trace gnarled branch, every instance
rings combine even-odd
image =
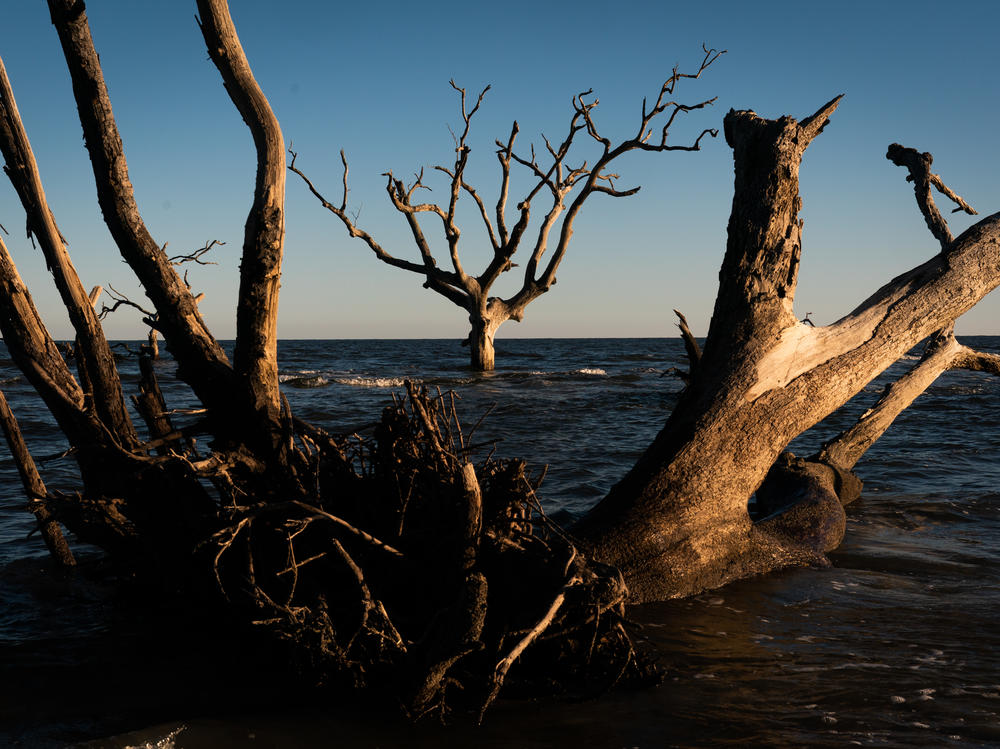
[[[129,176],[122,143],[113,114],[99,59],[91,36],[84,2],[80,0],[48,0],[49,9],[63,49],[96,182],[98,200],[110,232],[123,257],[136,274],[158,313],[158,319],[170,350],[178,363],[178,376],[190,384],[198,397],[207,404],[231,403],[234,392],[232,372],[225,353],[207,329],[191,293],[178,276],[159,244],[152,238],[140,215]]]
[[[4,64],[0,59],[0,150],[6,163],[5,171],[18,194],[26,213],[29,234],[37,237],[61,298],[77,336],[81,375],[89,385],[93,404],[99,418],[126,447],[138,444],[138,439],[125,406],[120,381],[113,357],[96,313],[72,262],[47,201],[36,161],[21,119]]]

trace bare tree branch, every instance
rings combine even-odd
[[[256,410],[274,418],[281,410],[277,358],[277,314],[284,240],[285,162],[285,146],[279,123],[254,77],[239,39],[225,0],[198,0],[197,5],[202,18],[200,24],[210,57],[222,76],[226,89],[252,134],[257,154],[257,169],[253,203],[246,223],[240,277],[233,365]]]
[[[2,391],[0,391],[0,426],[3,430],[12,456],[17,467],[25,493],[29,498],[29,509],[36,517],[41,534],[52,557],[60,564],[66,567],[76,566],[75,559],[57,522],[43,500],[47,494],[45,486],[24,440],[16,419]]]
[[[217,240],[211,240],[202,247],[189,254],[182,254],[169,257],[167,261],[176,266],[189,262],[193,262],[199,265],[218,265],[216,262],[201,259],[216,246],[223,246],[227,243]]]
[[[702,138],[707,134],[715,137],[718,130],[706,129],[690,145],[674,146],[668,142],[669,129],[677,115],[706,107],[715,102],[714,97],[691,106],[664,100],[666,95],[672,94],[678,82],[685,78],[697,78],[724,52],[703,47],[705,55],[696,73],[681,73],[676,69],[663,85],[652,109],[644,99],[638,136],[613,146],[611,140],[601,135],[593,116],[598,100],[588,101],[591,91],[581,92],[573,100],[574,112],[566,139],[556,148],[546,141],[546,148],[552,156],[556,177],[555,181],[543,177],[533,157],[531,161],[513,156],[515,160],[529,168],[550,186],[554,196],[554,205],[542,225],[530,260],[526,266],[523,288],[506,302],[513,309],[518,310],[540,294],[548,290],[555,281],[555,275],[569,245],[575,219],[587,198],[595,192],[617,197],[633,196],[640,188],[616,189],[612,181],[619,176],[605,171],[616,158],[632,150],[661,151],[680,150],[699,151]],[[563,175],[562,165],[573,144],[576,133],[583,129],[603,147],[603,153],[589,169],[586,164]],[[547,247],[549,233],[557,216],[563,211],[562,201],[579,182],[584,183],[570,205],[563,220],[557,245],[541,276],[537,275],[538,265]],[[673,109],[662,129],[659,143],[649,144],[653,120],[668,109]]]
[[[541,164],[533,144],[526,156],[513,151],[519,127],[515,120],[506,142],[496,139],[496,155],[501,169],[499,193],[495,209],[496,225],[494,229],[484,199],[464,177],[471,151],[468,141],[473,116],[477,113],[490,86],[483,88],[470,110],[466,90],[451,80],[450,85],[458,94],[463,126],[457,133],[452,129],[456,154],[454,165],[434,167],[450,179],[447,207],[432,202],[416,204],[412,201],[416,190],[425,189],[422,170],[408,188],[388,171],[386,189],[392,205],[405,217],[422,259],[422,265],[403,260],[389,253],[347,215],[347,164],[344,156],[343,196],[339,208],[327,201],[295,165],[295,152],[289,168],[300,176],[321,204],[340,218],[351,236],[362,238],[382,262],[426,276],[425,284],[469,311],[472,330],[469,340],[479,338],[481,345],[473,347],[474,367],[492,368],[492,353],[486,363],[476,360],[477,352],[492,347],[492,337],[498,326],[507,319],[522,320],[526,305],[554,285],[555,275],[569,244],[576,216],[590,195],[597,193],[620,198],[636,194],[640,187],[620,188],[615,184],[620,176],[609,168],[614,159],[630,151],[699,150],[704,135],[717,135],[717,130],[706,129],[690,144],[676,147],[667,141],[669,128],[676,116],[712,105],[714,98],[692,105],[666,100],[682,78],[698,78],[723,52],[703,48],[705,54],[696,73],[683,73],[675,69],[662,87],[651,109],[644,100],[638,136],[616,144],[601,134],[593,114],[599,102],[588,89],[571,98],[572,113],[565,136],[558,142],[541,135],[546,157]],[[464,193],[475,202],[494,256],[481,275],[472,278],[464,271],[459,252],[461,233],[456,221],[459,200]],[[524,269],[522,288],[507,300],[489,294],[498,277],[517,266],[512,262],[530,222],[532,202],[546,189],[552,200],[540,223]],[[418,221],[419,213],[433,213],[441,219],[453,271],[441,271]],[[506,214],[510,188],[512,162],[523,166],[534,179],[517,208],[519,215],[514,227],[509,227]],[[583,131],[602,148],[597,160],[573,164],[569,159],[577,134]],[[657,143],[649,143],[654,119],[670,111]],[[548,250],[550,233],[561,222],[558,240],[543,270],[538,271]]]
[[[86,412],[84,394],[47,330],[16,268],[4,242],[0,238],[0,283],[5,291],[0,296],[0,333],[10,356],[41,397],[72,446],[78,447],[103,441],[104,432],[97,427],[98,421]]]
[[[906,180],[914,182],[914,191],[918,205],[932,234],[938,239],[942,247],[942,251],[946,251],[954,239],[945,219],[935,205],[930,189],[932,185],[958,205],[957,211],[961,210],[971,215],[976,215],[976,211],[945,185],[939,176],[931,173],[930,168],[934,157],[929,153],[919,153],[914,149],[904,147],[894,142],[888,148],[886,158],[898,166],[907,167],[909,174]]]
[[[141,306],[130,299],[125,295],[117,291],[114,287],[109,285],[108,290],[108,295],[114,300],[114,304],[110,308],[102,304],[102,309],[99,316],[101,320],[113,313],[122,306],[127,306],[136,309],[144,315],[144,321],[156,330],[156,323],[157,317],[156,313]]]
[[[904,375],[886,387],[876,404],[859,418],[857,423],[826,444],[817,459],[850,470],[873,443],[887,430],[898,416],[946,370],[957,368],[978,369],[996,374],[1000,373],[1000,357],[975,352],[959,344],[953,334],[954,320],[930,337],[921,360]],[[959,209],[975,215],[975,210],[944,184],[938,176],[930,173],[933,155],[892,143],[887,150],[887,158],[898,166],[905,166],[909,172],[907,180],[913,182],[916,200],[929,229],[939,242],[944,254],[953,245],[954,239],[945,220],[937,208],[930,190],[932,185],[959,205]]]
[[[66,58],[86,143],[94,172],[98,198],[105,221],[123,257],[136,274],[157,310],[158,319],[178,366],[178,376],[190,384],[201,401],[213,405],[231,402],[235,389],[227,356],[207,328],[190,293],[143,222],[135,198],[120,137],[113,114],[99,59],[91,35],[83,3],[78,0],[48,0],[49,9]]]
[[[127,447],[139,443],[125,404],[120,381],[113,357],[97,316],[67,251],[65,240],[58,228],[46,198],[37,164],[21,119],[5,67],[0,59],[0,150],[6,163],[5,170],[19,196],[25,211],[29,233],[37,236],[48,266],[77,336],[81,374],[89,384],[93,404],[100,419]]]

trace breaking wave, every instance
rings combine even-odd
[[[402,387],[408,379],[415,384],[419,384],[420,381],[412,378],[392,377],[370,377],[356,376],[358,377],[334,378],[333,382],[337,384],[357,387],[376,388]]]

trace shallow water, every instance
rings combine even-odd
[[[850,509],[847,539],[827,569],[795,570],[737,584],[693,599],[646,606],[632,611],[645,637],[668,671],[658,688],[610,695],[594,703],[502,703],[480,729],[411,729],[349,709],[289,706],[279,687],[252,673],[251,661],[200,635],[202,623],[176,620],[169,611],[145,610],[93,576],[53,571],[37,538],[24,538],[31,527],[10,462],[0,461],[0,735],[0,746],[58,746],[120,733],[88,746],[228,747],[405,746],[979,746],[1000,745],[1000,516],[1000,398],[1000,383],[982,374],[948,373],[908,411],[857,468],[866,482],[864,497]],[[541,492],[551,512],[580,513],[604,493],[655,435],[681,386],[666,370],[683,364],[680,342],[661,340],[500,341],[495,374],[477,375],[464,368],[464,350],[451,341],[282,341],[279,356],[285,391],[296,414],[334,429],[364,430],[406,377],[457,393],[467,429],[494,403],[473,442],[502,437],[496,450],[551,466]],[[37,455],[58,455],[62,442],[27,386],[0,355],[0,381]],[[805,454],[875,400],[884,382],[878,381],[850,405],[792,446]],[[42,465],[52,488],[72,488],[72,461],[55,458]],[[178,387],[167,386],[170,406],[191,405]],[[996,352],[1000,338],[965,341]],[[166,386],[173,365],[158,364]],[[127,361],[126,389],[135,382]]]

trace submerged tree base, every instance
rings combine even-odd
[[[597,694],[615,685],[655,680],[655,670],[637,655],[625,626],[626,585],[617,569],[587,559],[568,536],[546,517],[534,492],[538,484],[520,460],[485,459],[474,466],[451,400],[408,386],[408,396],[385,409],[372,439],[335,438],[303,423],[299,439],[310,448],[308,482],[312,496],[245,495],[238,501],[224,501],[184,569],[155,564],[160,582],[219,598],[229,613],[286,646],[295,665],[307,682],[353,690],[371,690],[395,700],[410,719],[470,716],[478,720],[506,683],[523,695],[566,692],[569,684],[580,695]],[[75,516],[62,518],[70,527],[102,527],[117,511],[114,500],[74,501]],[[152,561],[129,556],[123,561],[138,570],[153,569]],[[156,550],[170,541],[152,537],[140,546]]]

